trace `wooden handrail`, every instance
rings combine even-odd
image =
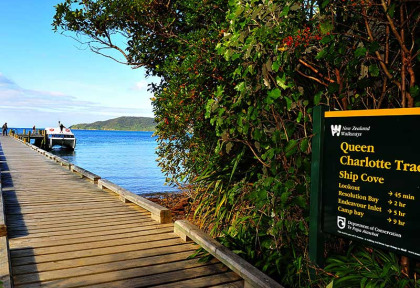
[[[155,220],[160,223],[172,223],[171,216],[171,212],[170,210],[147,199],[138,195],[119,186],[105,179],[99,179],[98,182],[98,187],[102,189],[106,188],[110,190],[119,195],[121,200],[124,202],[131,202],[151,212],[151,218]]]
[[[74,172],[78,173],[83,178],[87,178],[91,180],[96,184],[101,177],[91,172],[80,167],[75,165],[71,165],[70,168],[71,171]]]
[[[245,280],[245,287],[278,288],[284,288],[281,285],[268,276],[221,244],[197,227],[186,220],[177,220],[174,225],[174,233],[181,237],[185,241],[192,240],[203,248]]]

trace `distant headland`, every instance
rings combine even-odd
[[[97,121],[93,123],[84,123],[72,125],[70,128],[72,129],[89,130],[109,130],[132,131],[155,131],[156,124],[154,118],[146,117],[120,117],[104,121]]]

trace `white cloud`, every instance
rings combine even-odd
[[[134,86],[130,89],[138,91],[141,90],[147,90],[148,86],[148,82],[144,80],[138,82],[136,82]]]
[[[133,106],[129,108],[124,107],[106,106],[96,102],[79,100],[75,97],[56,91],[41,91],[22,88],[12,80],[0,73],[0,121],[6,121],[15,127],[32,127],[35,123],[38,127],[54,125],[59,119],[69,125],[85,122],[91,122],[100,120],[104,120],[121,116],[139,116],[154,117],[150,105],[142,105],[138,107]],[[147,87],[147,83],[142,81],[137,83],[137,87]]]

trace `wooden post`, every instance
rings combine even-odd
[[[41,142],[41,147],[39,148],[46,150],[47,146],[47,137],[44,129],[43,133],[43,137],[44,136],[42,141]]]

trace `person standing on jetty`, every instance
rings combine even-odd
[[[32,134],[35,134],[36,132],[36,126],[34,125],[32,129]]]
[[[3,136],[7,136],[7,128],[8,130],[7,121],[2,127],[2,134]]]

